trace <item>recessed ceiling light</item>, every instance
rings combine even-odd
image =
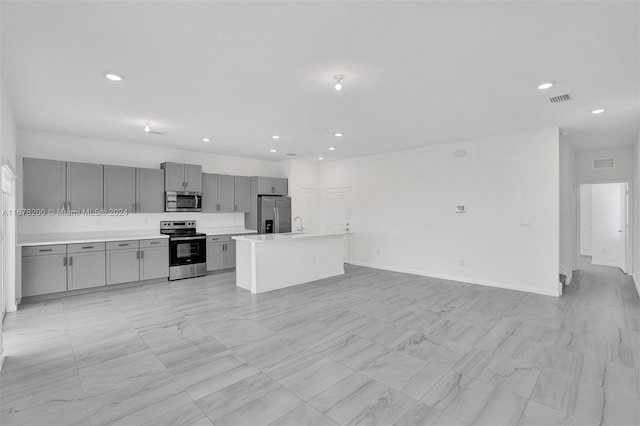
[[[151,131],[149,124],[147,124],[149,123],[145,124],[144,130],[147,134],[148,133]]]
[[[271,154],[272,153],[276,153],[278,151],[275,149],[270,149]]]
[[[336,137],[342,137],[343,135],[344,134],[339,132],[334,134]]]
[[[202,138],[202,141],[205,142],[209,142],[212,140],[209,138]]]
[[[104,75],[106,78],[112,81],[122,81],[124,78],[124,76],[120,74],[113,72],[105,72]]]
[[[322,157],[318,157],[318,160],[324,160],[324,158]]]
[[[593,115],[594,114],[600,114],[604,112],[606,110],[599,108],[601,109],[596,109],[591,111]]]
[[[546,90],[552,87],[553,85],[554,84],[550,82],[546,82],[539,85],[536,87],[540,90]]]
[[[338,74],[334,76],[334,78],[336,82],[334,86],[336,91],[340,91],[342,89],[342,85],[341,81],[345,78],[345,76],[341,74]]]
[[[333,151],[337,148],[333,147],[330,147],[328,149],[331,151]]]
[[[278,135],[274,135],[273,134],[272,139],[278,139],[281,137]]]

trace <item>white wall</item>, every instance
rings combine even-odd
[[[577,198],[576,194],[575,173],[575,153],[568,143],[564,142],[560,143],[560,235],[560,273],[567,275],[566,283],[569,284],[572,278],[572,272],[574,268],[574,247],[576,239],[577,226],[576,221]]]
[[[299,159],[290,161],[288,174],[289,178],[289,194],[292,198],[292,218],[299,216],[303,222],[304,230],[312,232],[319,230],[320,182],[319,168],[318,163]],[[294,224],[293,231],[297,231],[298,224]]]
[[[16,163],[16,127],[10,100],[7,93],[1,75],[0,77],[0,156],[3,164],[7,162],[14,166]],[[14,310],[15,294],[15,232],[3,237],[9,240],[7,246],[11,248],[9,252],[2,253],[4,254],[8,271],[9,281],[6,286],[5,302],[8,310]],[[2,318],[0,314],[0,369],[4,358],[2,335]],[[15,226],[15,222],[13,218],[7,218],[10,222],[10,226]]]
[[[580,255],[591,256],[592,254],[592,185],[590,184],[580,185]]]
[[[613,148],[603,150],[581,151],[576,152],[575,160],[576,178],[578,183],[616,182],[632,180],[634,178],[635,170],[634,159],[635,157],[634,146]],[[615,167],[610,169],[593,169],[592,163],[594,159],[605,158],[611,157],[615,158]]]
[[[254,176],[258,175],[280,177],[287,177],[287,170],[281,162],[274,162],[225,156],[146,145],[134,144],[63,134],[23,129],[18,129],[18,205],[22,207],[22,158],[26,157],[139,167],[159,168],[161,162],[168,161],[203,165],[203,172]],[[133,229],[159,229],[160,220],[171,220],[177,217],[175,213],[142,214],[138,213],[122,217],[18,217],[18,234],[122,230]],[[198,220],[198,227],[207,227],[244,226],[244,217],[243,213],[214,214],[199,213],[195,214],[180,214],[180,218]]]
[[[640,132],[639,134],[634,149],[634,155],[633,155],[635,167],[634,180],[634,194],[633,223],[635,227],[633,229],[634,240],[633,261],[633,277],[639,297],[640,295],[640,280],[638,274],[640,274]]]
[[[608,184],[592,184],[592,253],[593,251],[592,263],[596,265],[619,267],[624,269],[625,257],[625,244],[623,232],[618,232],[623,229],[622,218],[622,200],[621,196],[624,189],[624,184],[620,183],[612,183]]]
[[[326,196],[326,188],[348,186],[352,188],[351,225],[352,230],[351,251],[352,263],[443,278],[558,296],[559,246],[559,144],[557,127],[530,132],[485,138],[327,163],[320,167],[323,191],[321,207]],[[466,205],[467,214],[455,214],[456,205]],[[468,155],[455,158],[454,150],[465,148]]]

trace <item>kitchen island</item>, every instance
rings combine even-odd
[[[345,233],[312,233],[306,234],[294,233],[280,234],[243,235],[233,237],[236,242],[236,285],[256,294],[343,274],[345,273],[343,259]]]

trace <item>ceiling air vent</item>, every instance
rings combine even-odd
[[[298,155],[295,153],[287,153],[284,155],[289,156],[293,157]]]
[[[565,102],[571,100],[572,100],[572,98],[570,94],[562,94],[564,95],[553,96],[555,97],[550,97],[549,100],[552,103],[556,103]]]
[[[614,158],[603,158],[601,159],[594,159],[593,162],[593,169],[597,169],[614,168],[615,166],[615,162]]]

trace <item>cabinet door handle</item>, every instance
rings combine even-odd
[[[220,209],[220,204],[216,204],[216,211],[219,211]]]
[[[137,251],[137,258],[139,261],[140,257],[140,251]]]
[[[39,252],[50,252],[53,250],[51,249],[39,249]]]
[[[140,259],[144,259],[144,251],[140,251]]]
[[[94,248],[94,246],[83,246],[82,249],[90,249]]]
[[[275,187],[272,187],[272,193],[275,193]]]
[[[238,206],[236,203],[234,206],[234,211],[237,211]]]
[[[226,244],[223,244],[223,248],[222,246],[224,252],[225,250],[226,252]]]
[[[122,244],[118,244],[118,246],[123,247],[129,246],[129,245],[128,243],[124,243]]]
[[[71,266],[72,266],[73,262],[73,258],[71,255],[68,260],[68,265]]]
[[[158,241],[154,241],[149,243],[152,245],[156,245],[160,243]]]
[[[70,212],[72,207],[71,206],[71,201],[69,201],[68,204],[68,209]]]
[[[67,257],[65,257],[67,256],[63,257],[63,266],[65,266],[66,268],[67,264]]]

